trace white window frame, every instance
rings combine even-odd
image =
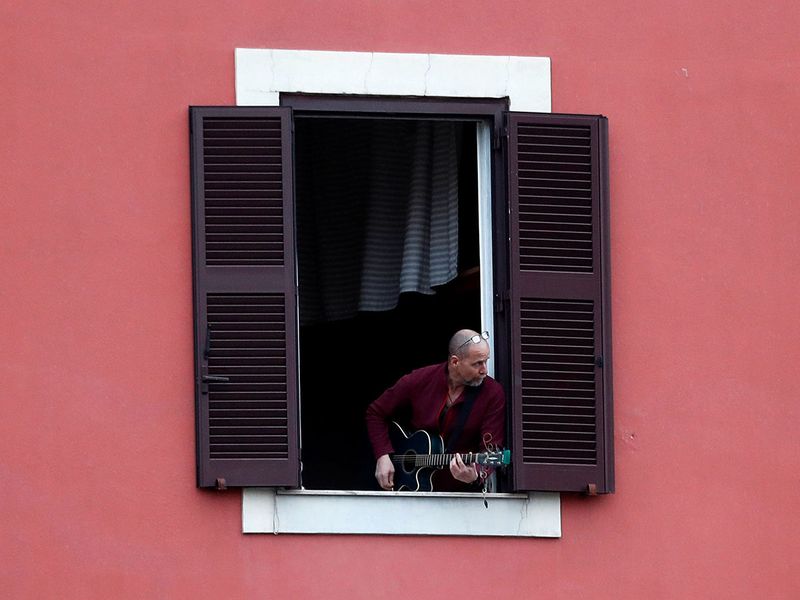
[[[236,104],[242,106],[279,106],[281,93],[302,93],[479,98],[508,98],[511,111],[551,112],[550,58],[539,57],[380,53],[263,49],[235,49]],[[489,494],[487,508],[479,494],[292,490],[276,490],[269,488],[244,488],[242,515],[244,533],[327,533],[561,537],[560,498],[559,493]],[[481,265],[491,265],[491,132],[487,126],[477,127]],[[484,329],[493,330],[492,313],[491,273],[481,268],[482,320]]]

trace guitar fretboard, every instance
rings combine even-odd
[[[427,454],[406,453],[399,455],[392,456],[393,463],[402,465],[406,468],[435,467],[443,467],[449,465],[452,460],[455,456],[455,453]],[[461,458],[465,464],[471,464],[475,463],[482,464],[486,461],[487,453],[470,453],[461,453]]]

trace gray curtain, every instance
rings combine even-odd
[[[351,318],[359,311],[385,311],[396,307],[401,293],[410,292],[433,294],[435,287],[456,278],[458,253],[458,126],[452,123],[429,121],[354,120],[298,120],[296,126],[296,178],[300,315],[302,324]]]

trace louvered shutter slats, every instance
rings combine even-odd
[[[285,309],[283,296],[276,294],[208,294],[208,322],[213,335],[208,361],[209,375],[228,378],[228,382],[213,383],[209,385],[209,431],[210,459],[236,458],[288,459],[287,380],[285,358],[271,361],[267,354],[269,350],[285,355]],[[216,349],[226,350],[226,355],[217,359]],[[267,409],[270,402],[278,405],[278,409]],[[250,398],[249,402],[243,401],[243,397]]]
[[[593,255],[592,242],[592,191],[591,136],[587,128],[562,127],[537,123],[520,123],[516,128],[518,216],[519,221],[520,269],[528,271],[591,272]]]
[[[206,259],[208,265],[260,265],[283,266],[284,250],[283,235],[284,227],[283,200],[284,196],[282,130],[281,119],[268,117],[256,119],[228,117],[207,117],[203,121]]]

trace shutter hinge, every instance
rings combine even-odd
[[[595,359],[595,365],[599,368],[603,368],[604,366],[604,360],[602,356],[596,356]]]
[[[508,139],[509,135],[509,130],[507,126],[503,125],[494,129],[493,142],[493,150],[500,150],[502,146],[502,142],[503,138]]]
[[[216,480],[216,484],[215,486],[218,491],[222,491],[227,490],[227,487],[225,478],[217,478]]]
[[[495,293],[494,298],[494,311],[496,314],[500,314],[504,313],[505,309],[510,297],[509,290],[504,290]]]

